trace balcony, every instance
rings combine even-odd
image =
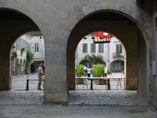
[[[113,53],[113,58],[115,59],[116,58],[120,59],[124,59],[124,54],[122,53]]]

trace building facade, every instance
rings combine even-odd
[[[90,34],[81,39],[81,40],[78,45],[76,49],[75,56],[75,65],[81,64],[86,61],[85,58],[88,54],[90,56],[94,55],[96,56],[101,55],[103,59],[103,63],[101,64],[105,64],[108,68],[108,70],[111,70],[113,72],[123,72],[124,70],[125,63],[126,59],[125,55],[125,49],[124,47],[119,40],[115,37],[111,38],[111,39],[110,43],[94,43],[92,37],[93,37],[92,34]]]
[[[14,43],[12,48],[11,51],[11,75],[21,75],[25,74],[26,70],[25,69],[26,65],[26,61],[27,51],[30,51],[31,53],[31,36],[27,34],[26,34],[24,35],[23,35],[17,39],[15,43]]]
[[[39,64],[44,63],[45,63],[45,47],[44,40],[43,36],[32,36],[31,41],[32,39],[31,51],[33,54],[33,62],[31,63],[35,64],[36,71],[35,69],[36,72],[37,70],[37,69],[39,65]]]

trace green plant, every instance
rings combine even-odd
[[[26,48],[22,48],[21,51],[21,55],[22,55],[25,49]]]
[[[98,65],[94,65],[94,68],[93,66],[92,72],[95,77],[99,77],[103,76],[104,72],[104,70],[105,66],[102,64]]]
[[[26,73],[28,69],[29,71],[30,69],[29,68],[30,64],[33,59],[33,54],[31,52],[27,51],[26,62]]]
[[[17,56],[17,55],[16,51],[13,51],[11,56],[12,58],[16,58]]]
[[[112,72],[112,70],[107,70],[107,74],[111,74]]]
[[[97,56],[93,54],[92,56],[86,55],[83,60],[87,60],[90,64],[89,64],[91,68],[94,64],[103,64],[104,63],[103,59],[104,58],[100,55]]]
[[[31,73],[35,72],[36,66],[35,62],[34,64],[33,62],[31,65]]]
[[[76,68],[75,72],[78,77],[80,77],[86,74],[84,71],[84,65],[80,64],[76,66]]]

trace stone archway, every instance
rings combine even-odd
[[[145,72],[142,76],[143,71],[146,71],[146,68],[143,68],[143,70],[139,69],[145,64],[145,66],[147,61],[146,58],[146,52],[147,54],[146,48],[146,44],[144,39],[140,30],[137,26],[135,22],[130,19],[130,18],[123,15],[121,15],[121,12],[109,10],[99,11],[90,14],[85,17],[74,27],[69,38],[67,50],[67,73],[68,85],[69,89],[75,89],[75,85],[74,78],[75,78],[74,74],[74,64],[75,60],[74,57],[76,48],[80,40],[89,33],[91,32],[100,31],[108,32],[116,36],[124,45],[126,49],[126,63],[127,61],[126,67],[127,65],[126,76],[127,80],[126,81],[126,89],[129,90],[138,90],[139,95],[148,96],[146,95],[148,94],[143,92],[148,88],[144,87],[146,86],[146,82],[147,76]],[[143,47],[143,51],[141,50]]]
[[[113,72],[123,72],[124,70],[124,65],[125,67],[124,62],[124,60],[115,60],[111,62],[110,65],[110,70]]]
[[[10,90],[11,88],[11,80],[9,74],[10,76],[10,66],[9,62],[10,58],[10,50],[12,45],[18,37],[27,32],[32,31],[39,31],[39,29],[37,25],[28,17],[22,13],[21,13],[18,11],[10,9],[0,9],[0,23],[1,27],[0,31],[1,37],[3,40],[1,42],[0,50],[1,56],[0,65],[1,63],[0,71],[1,69],[0,78],[1,83],[0,86],[0,90]]]

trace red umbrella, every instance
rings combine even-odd
[[[111,34],[103,32],[95,32],[94,36],[97,37],[105,39],[113,38],[114,36]]]

